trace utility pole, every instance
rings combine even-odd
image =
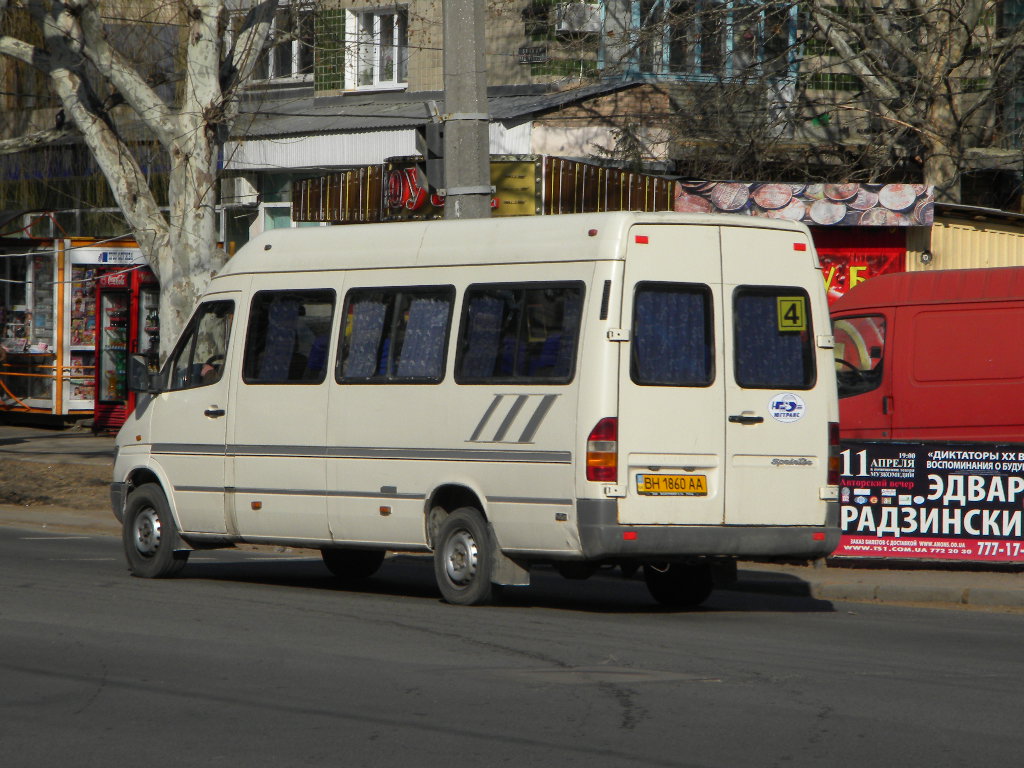
[[[491,197],[488,116],[486,88],[484,0],[443,0],[444,68],[445,107],[444,111],[445,219],[489,218]]]

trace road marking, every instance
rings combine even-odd
[[[21,537],[21,540],[30,541],[46,541],[69,540],[89,540],[94,537],[88,536],[45,536],[43,537]]]

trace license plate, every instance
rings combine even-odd
[[[636,489],[639,494],[646,495],[707,496],[707,481],[705,475],[651,474],[636,474]]]

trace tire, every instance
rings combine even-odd
[[[664,565],[645,564],[643,568],[645,582],[652,597],[663,606],[676,609],[696,607],[705,601],[713,590],[714,584],[710,564],[669,563]]]
[[[163,578],[175,575],[186,565],[189,550],[177,549],[179,542],[178,531],[165,496],[156,484],[145,484],[132,491],[127,498],[122,534],[128,567],[133,576],[144,578]]]
[[[440,526],[434,548],[434,565],[435,577],[443,598],[448,603],[459,605],[482,605],[491,602],[495,593],[490,577],[492,566],[491,542],[486,523],[478,510],[464,506],[450,514]]]
[[[377,572],[383,561],[385,552],[380,550],[326,548],[321,550],[321,555],[325,565],[335,577],[344,582],[356,582],[368,578]]]

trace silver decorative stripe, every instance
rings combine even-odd
[[[154,443],[151,448],[151,453],[156,454],[201,455],[206,455],[223,456],[226,450],[226,446],[222,444],[198,444],[176,443]]]
[[[306,489],[281,489],[238,487],[232,488],[222,488],[199,486],[175,486],[175,492],[216,493],[237,493],[270,496],[280,495],[337,498],[362,498],[422,501],[427,497],[423,494],[346,491],[329,491]],[[555,506],[572,506],[574,503],[572,499],[488,496],[489,503],[522,504],[529,504]]]
[[[458,461],[545,463],[569,464],[572,460],[572,453],[568,451],[555,451],[500,449],[440,449],[380,448],[329,446],[228,445],[224,446],[178,443],[162,443],[152,445],[153,454],[301,458],[329,458]]]
[[[371,498],[384,499],[407,500],[426,500],[426,494],[404,493],[359,492],[357,491],[329,491],[325,494],[330,498],[334,497],[349,498]]]
[[[492,503],[527,504],[555,505],[560,506],[573,506],[575,502],[571,499],[543,498],[513,497],[504,497],[488,496],[488,501]]]
[[[281,489],[250,487],[237,487],[230,490],[236,493],[259,495],[295,495],[324,497],[365,498],[403,500],[423,500],[427,497],[421,493],[385,493],[373,491],[362,492],[358,491],[343,491],[303,489]]]
[[[227,454],[233,456],[260,457],[319,458],[323,458],[327,455],[325,446],[277,445],[230,445],[226,446]]]
[[[328,447],[328,457],[335,458],[400,459],[413,460],[525,462],[530,463],[572,463],[572,454],[568,451],[550,451],[503,449],[418,449],[382,448]]]

